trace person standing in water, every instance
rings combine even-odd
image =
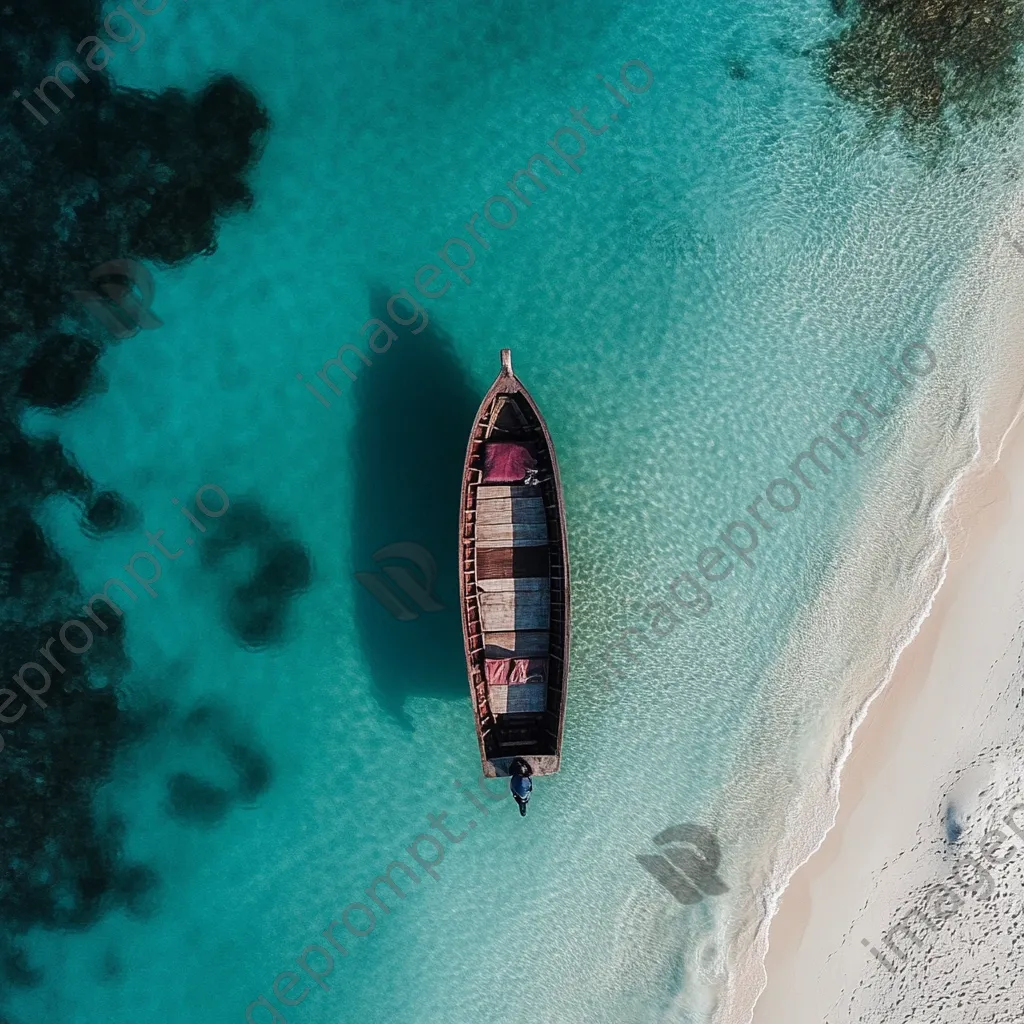
[[[520,815],[525,816],[527,812],[527,807],[532,791],[532,768],[526,761],[517,757],[510,765],[510,789],[519,807]]]

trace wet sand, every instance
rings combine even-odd
[[[943,865],[933,851],[942,845],[943,803],[960,775],[958,794],[970,789],[971,827],[981,835],[1005,808],[1024,798],[1007,780],[1013,774],[1005,737],[1018,688],[1011,683],[1017,663],[1024,585],[1024,429],[1018,424],[1008,433],[998,462],[986,471],[975,469],[962,485],[948,516],[950,558],[946,577],[919,632],[901,654],[891,681],[871,706],[842,769],[838,818],[820,847],[790,880],[770,929],[766,987],[754,1011],[753,1024],[844,1024],[887,1020],[902,993],[899,1020],[944,1020],[936,985],[946,990],[959,984],[955,975],[937,982],[929,969],[931,952],[911,946],[909,959],[903,964],[880,941],[915,903],[915,887],[942,881]],[[902,969],[897,977],[871,954],[881,946],[881,953]],[[952,940],[960,922],[955,919],[943,929],[943,941]],[[999,929],[997,909],[991,923],[980,931]]]

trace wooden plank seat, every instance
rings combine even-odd
[[[547,546],[518,546],[516,547],[487,547],[476,550],[476,574],[478,587],[484,580],[511,577],[529,577],[548,576],[550,572],[549,557],[549,550]]]
[[[482,523],[478,521],[476,529],[476,543],[478,549],[489,547],[525,547],[546,546],[548,541],[547,526],[543,523],[500,523],[496,524]]]
[[[477,501],[501,498],[542,498],[542,493],[540,487],[533,485],[515,485],[481,484],[476,488]]]
[[[507,491],[511,487],[481,487],[480,491],[485,493],[478,502],[474,531],[477,552],[490,548],[546,547],[549,539],[543,498],[536,488],[517,488],[533,492],[525,496],[512,496],[498,495],[491,497],[486,492],[493,490]]]
[[[481,524],[535,524],[546,525],[546,511],[542,500],[539,496],[535,498],[497,498],[480,501],[477,507],[476,522],[478,529]]]
[[[501,715],[543,711],[546,707],[549,664],[546,657],[485,659],[485,674],[488,685],[488,699],[493,715]]]
[[[529,712],[541,712],[545,710],[547,699],[547,683],[527,683],[525,684],[489,687],[489,703],[492,714],[499,715]]]
[[[549,577],[508,577],[493,579],[486,579],[478,581],[478,591],[490,593],[511,593],[521,594],[531,592],[541,592],[550,594],[551,584]]]
[[[548,655],[550,647],[550,637],[548,631],[522,631],[492,632],[484,634],[485,657],[490,658],[519,657],[542,657]]]
[[[482,591],[478,594],[482,628],[485,633],[526,630],[547,630],[550,623],[550,592],[532,591],[519,592],[515,591],[491,593]]]

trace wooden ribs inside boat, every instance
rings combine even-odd
[[[461,551],[461,595],[467,666],[484,771],[487,776],[506,775],[513,758],[528,761],[535,775],[551,774],[559,769],[564,722],[569,642],[569,598],[567,548],[561,486],[551,438],[536,404],[512,372],[510,351],[502,350],[502,370],[479,409],[467,450],[462,494]]]

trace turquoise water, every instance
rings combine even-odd
[[[231,71],[257,93],[273,123],[251,179],[256,205],[220,224],[216,253],[154,274],[160,327],[107,349],[100,364],[106,389],[66,415],[27,414],[27,432],[55,431],[91,478],[123,495],[140,513],[137,527],[100,541],[83,536],[69,501],[51,500],[46,530],[89,594],[147,546],[143,531],[167,530],[167,546],[197,539],[125,613],[128,667],[118,687],[124,708],[162,708],[150,729],[124,750],[95,804],[124,821],[123,851],[160,878],[148,914],[113,911],[84,931],[30,930],[22,944],[42,982],[6,992],[10,1021],[242,1021],[254,1000],[253,1020],[436,1022],[707,1021],[726,981],[721,938],[757,904],[749,869],[770,831],[738,834],[735,779],[758,774],[747,739],[785,722],[773,770],[793,774],[830,696],[828,679],[813,679],[786,704],[765,684],[798,616],[813,602],[879,464],[900,454],[896,416],[776,525],[747,564],[711,587],[713,607],[653,640],[650,607],[774,478],[866,388],[890,408],[910,401],[881,364],[927,338],[971,247],[1003,200],[1013,158],[977,137],[931,164],[828,97],[804,51],[833,30],[829,5],[790,0],[772,7],[728,0],[709,10],[664,3],[433,3],[203,5],[192,0],[151,17],[144,45],[110,63],[121,85],[196,90],[213,71]],[[456,496],[465,435],[505,346],[549,421],[565,481],[574,589],[573,662],[562,773],[539,782],[525,821],[508,799],[470,803],[480,769],[466,689],[455,587]],[[556,132],[581,105],[605,131],[503,231],[490,225],[467,270],[384,353],[370,353],[359,331],[463,227]],[[636,863],[664,827],[692,820],[722,836],[725,895],[681,906]],[[417,543],[437,560],[439,611],[395,620],[354,577],[383,545]],[[321,936],[423,834],[420,856],[444,861],[378,914],[370,935],[334,930],[347,956]],[[312,943],[333,954],[333,969],[291,1008],[272,988]],[[353,382],[342,376],[327,409],[302,386],[347,342],[368,353]],[[279,544],[291,545],[281,573],[309,582],[239,603],[238,591]],[[202,538],[179,511],[207,483],[222,489],[231,505]],[[181,811],[170,783],[186,772],[231,794],[222,807]],[[652,84],[625,107],[606,90],[629,60],[648,66]],[[629,628],[644,633],[615,680],[606,675],[607,654]],[[237,625],[269,606],[275,630],[256,643]],[[241,764],[270,777],[247,790]],[[450,814],[452,842],[427,817]],[[920,471],[926,496],[945,482]]]

